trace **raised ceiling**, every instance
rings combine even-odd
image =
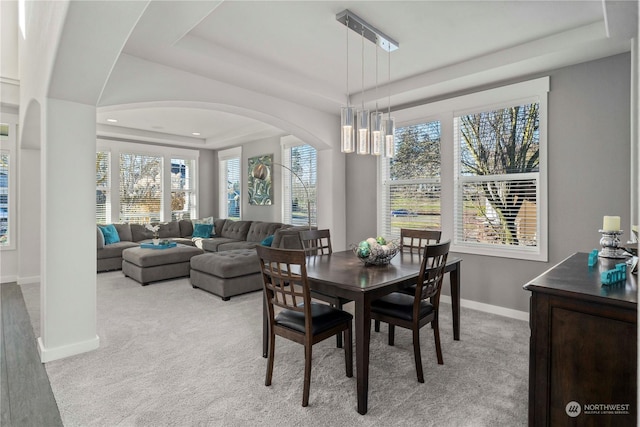
[[[353,103],[379,104],[386,108],[388,93],[394,106],[409,104],[478,86],[628,51],[630,46],[625,27],[625,9],[630,2],[570,1],[358,1],[343,2],[322,1],[151,1],[123,49],[123,56],[139,58],[237,87],[287,100],[306,107],[336,115],[347,96],[346,67],[346,39],[349,43],[349,87]],[[130,135],[166,143],[172,140],[186,146],[204,146],[213,150],[284,133],[280,129],[257,120],[223,111],[161,105],[131,106],[102,103],[98,111],[99,134],[115,136]],[[361,59],[362,55],[361,38],[335,20],[335,15],[347,8],[399,42],[400,48],[391,54],[391,83],[387,85],[388,58],[386,51],[378,50],[379,82],[376,90],[375,73],[376,48],[371,42],[365,42],[365,91],[362,97]],[[107,85],[106,99],[120,88],[115,85]],[[106,119],[119,120],[115,125]]]

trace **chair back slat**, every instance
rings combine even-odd
[[[446,263],[450,245],[450,241],[445,242],[432,245],[428,245],[423,248],[423,253],[420,271],[418,278],[416,289],[416,304],[419,305],[420,300],[430,298],[433,305],[437,308],[439,301],[440,292],[442,285]]]
[[[310,304],[310,295],[306,272],[306,258],[303,250],[288,250],[257,246],[256,248],[260,261],[264,287],[268,304],[303,313]]]
[[[401,250],[410,252],[411,253],[422,253],[424,246],[439,243],[441,238],[441,230],[430,230],[408,229],[402,228],[400,234],[400,242]]]
[[[314,255],[323,255],[332,253],[332,249],[330,233],[330,229],[322,229],[320,230],[304,230],[299,233],[303,248],[307,256]]]

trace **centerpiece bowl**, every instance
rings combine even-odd
[[[384,265],[389,264],[392,259],[396,256],[400,249],[400,244],[396,241],[388,241],[381,237],[376,238],[369,238],[360,242],[359,244],[352,244],[351,248],[358,259],[366,265]]]

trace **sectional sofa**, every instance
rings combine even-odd
[[[193,288],[200,289],[221,297],[225,301],[233,296],[262,289],[262,280],[258,258],[254,248],[260,244],[269,244],[273,247],[292,249],[302,249],[299,232],[307,227],[297,227],[276,222],[246,221],[208,218],[194,221],[188,220],[175,221],[159,224],[158,237],[162,240],[168,240],[188,246],[181,246],[167,250],[139,249],[140,244],[150,242],[154,233],[141,224],[115,224],[105,227],[117,235],[114,239],[106,229],[103,233],[100,224],[97,228],[97,271],[122,270],[125,275],[139,282],[144,286],[150,282],[188,275]],[[202,221],[211,224],[212,228],[208,237],[193,237],[202,231],[198,223]],[[108,236],[109,244],[105,243],[105,235]]]
[[[192,237],[194,230],[194,221],[188,220],[175,221],[159,224],[159,238],[186,245],[201,247],[206,252],[216,252],[243,249],[252,249],[268,237],[273,236],[272,246],[279,247],[299,247],[297,233],[300,228],[276,222],[248,221],[236,221],[228,219],[205,219],[214,225],[210,236],[206,238]],[[154,234],[142,224],[112,224],[117,231],[119,242],[106,244],[103,232],[97,226],[97,272],[113,270],[118,270],[122,268],[122,253],[125,249],[139,246],[142,242],[150,242]]]

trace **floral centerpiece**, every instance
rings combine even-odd
[[[159,243],[159,225],[155,225],[147,224],[144,227],[153,232],[153,243],[154,245],[158,245]]]
[[[398,252],[400,247],[397,241],[387,241],[383,236],[379,236],[376,238],[369,238],[360,242],[358,245],[352,245],[352,249],[358,258],[367,265],[383,265],[388,264],[391,260]]]

